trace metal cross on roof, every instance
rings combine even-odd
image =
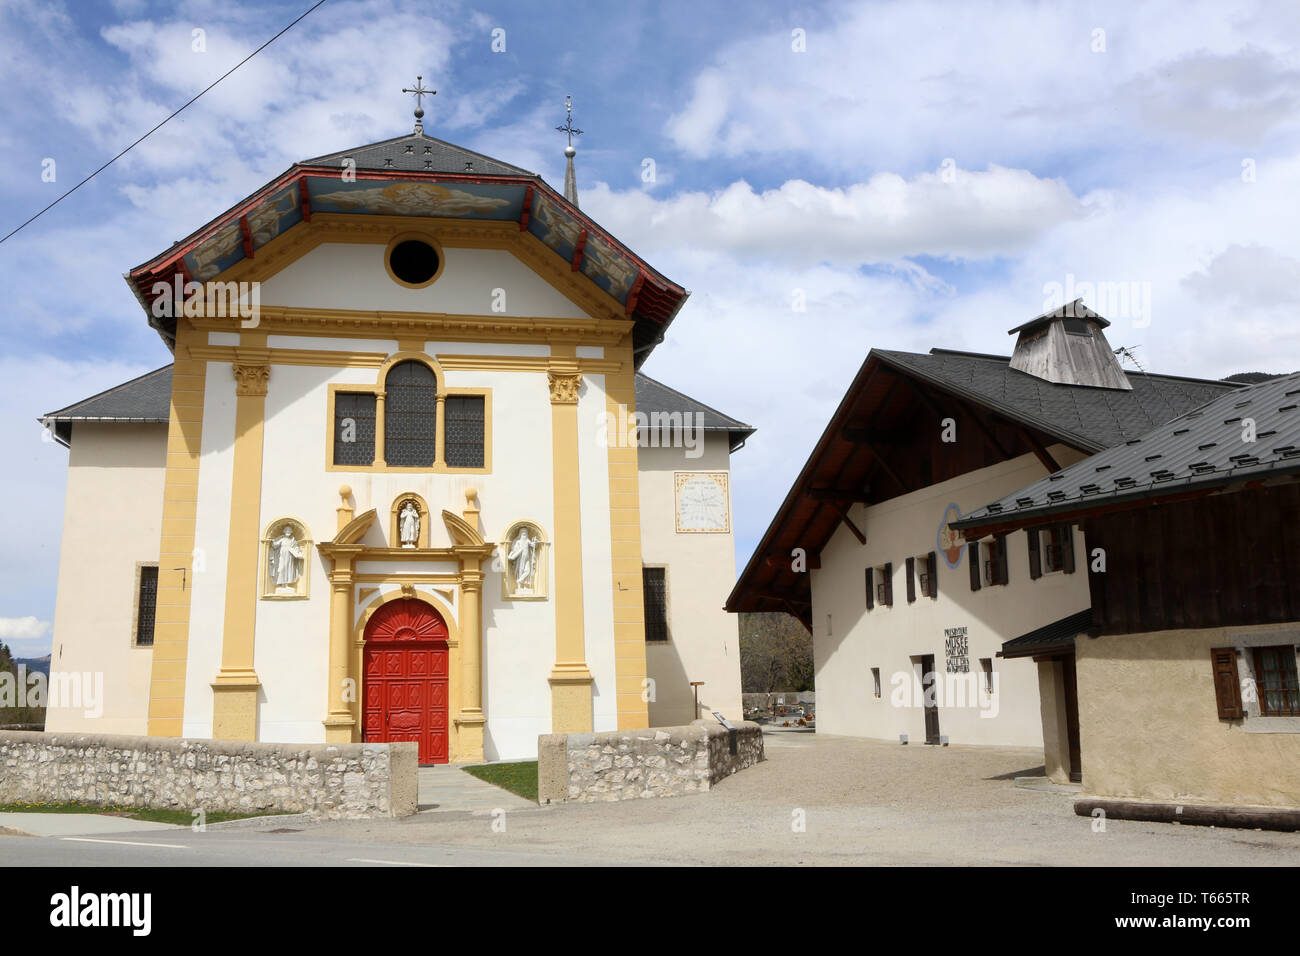
[[[567,137],[567,145],[572,148],[572,140],[575,135],[581,135],[583,131],[574,127],[572,123],[572,102],[571,95],[566,95],[565,101],[566,115],[566,121],[564,125],[555,127],[558,132],[566,133]]]
[[[403,88],[402,92],[414,94],[417,100],[417,107],[414,112],[416,121],[415,126],[415,133],[419,134],[423,134],[423,128],[422,119],[425,114],[422,105],[422,97],[425,95],[436,95],[436,90],[422,88],[422,76],[417,75],[417,83],[415,88]]]

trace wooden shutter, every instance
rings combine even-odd
[[[1072,524],[1067,523],[1062,525],[1060,534],[1062,561],[1062,568],[1065,573],[1075,573],[1075,557],[1073,545],[1073,528]]]
[[[937,553],[933,551],[928,554],[926,561],[929,578],[929,590],[927,596],[933,598],[937,598]]]
[[[865,570],[865,582],[866,606],[868,610],[872,609],[875,603],[874,590],[874,569],[868,566]]]
[[[1040,549],[1040,530],[1036,528],[1027,529],[1029,569],[1031,579],[1038,579],[1042,576]]]
[[[995,570],[998,584],[1005,585],[1009,584],[1008,549],[1008,544],[1006,535],[995,537]]]
[[[1243,714],[1240,682],[1235,648],[1211,648],[1212,664],[1219,720],[1243,719]]]
[[[907,599],[908,603],[914,603],[916,599],[915,578],[915,559],[912,555],[906,559],[906,585]]]
[[[979,542],[970,542],[967,547],[970,578],[970,590],[975,591],[980,589],[982,585],[981,577],[980,556]]]
[[[892,606],[893,601],[892,586],[892,562],[885,564],[882,570],[885,595],[883,603],[887,606]]]

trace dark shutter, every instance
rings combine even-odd
[[[1212,665],[1219,719],[1224,720],[1241,719],[1243,715],[1240,683],[1235,648],[1211,648]]]
[[[868,566],[865,570],[865,582],[866,606],[868,610],[873,609],[875,604],[874,583],[874,569]]]
[[[978,542],[970,542],[967,547],[970,578],[970,589],[977,592],[981,587],[980,547]]]
[[[141,566],[140,571],[137,607],[136,644],[140,646],[152,646],[154,642],[158,572],[158,566]]]
[[[485,398],[481,396],[448,396],[445,401],[444,459],[448,467],[484,468],[485,416]]]
[[[892,606],[893,601],[892,586],[892,563],[887,562],[883,567],[882,571],[885,594],[883,603],[887,606]]]
[[[1027,529],[1029,570],[1031,579],[1038,579],[1042,576],[1040,549],[1040,532],[1038,528]]]
[[[374,460],[376,428],[376,396],[371,393],[359,393],[339,392],[335,395],[334,420],[333,465],[372,465]]]
[[[909,556],[906,560],[906,585],[907,599],[908,603],[914,603],[916,599],[915,578],[915,557]]]
[[[1009,584],[1008,550],[1007,539],[1004,534],[994,539],[995,572],[997,577],[997,583],[1003,585]]]
[[[929,579],[929,588],[927,596],[933,598],[937,598],[937,557],[936,552],[931,551],[928,555],[926,561]]]
[[[435,460],[437,401],[437,384],[433,371],[422,362],[412,360],[398,363],[389,370],[385,382],[386,393],[384,421],[385,446],[384,457],[388,467],[431,467]]]
[[[1061,526],[1060,533],[1062,569],[1066,573],[1075,573],[1075,557],[1073,543],[1073,524],[1066,523]]]
[[[666,581],[664,568],[644,567],[643,572],[643,582],[646,641],[668,641],[668,629],[666,611]]]

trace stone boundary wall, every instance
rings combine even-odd
[[[762,731],[758,724],[746,721],[735,725],[736,754],[731,753],[732,733],[711,718],[683,726],[562,735],[539,735],[539,803],[590,802],[674,796],[707,791],[722,778],[764,760]]]
[[[326,818],[400,817],[416,812],[418,777],[418,749],[415,743],[369,743],[301,745],[140,736],[68,733],[0,732],[0,802],[64,802],[209,812],[296,812]]]

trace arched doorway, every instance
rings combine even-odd
[[[402,599],[386,603],[370,617],[365,629],[363,739],[373,742],[417,741],[420,764],[448,763],[448,629],[441,615],[430,605],[417,599]]]

